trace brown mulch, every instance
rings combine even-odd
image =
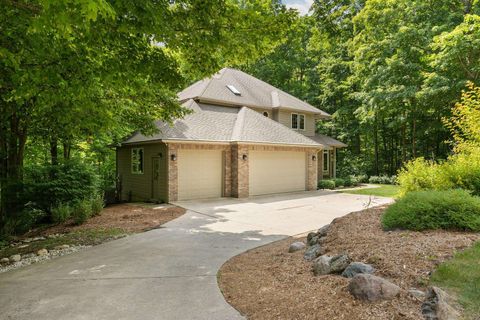
[[[70,221],[57,225],[51,226],[46,229],[36,230],[25,235],[25,237],[63,233],[92,229],[105,229],[118,228],[123,230],[128,233],[135,233],[157,228],[166,223],[181,216],[185,213],[185,209],[179,207],[167,205],[166,206],[150,207],[140,205],[122,204],[118,204],[105,207],[100,215],[88,219],[84,224],[76,225]]]
[[[290,238],[248,251],[229,260],[219,271],[219,284],[227,301],[250,319],[407,319],[423,319],[420,311],[421,301],[408,295],[406,291],[411,288],[425,289],[428,284],[429,273],[440,263],[451,257],[454,252],[469,247],[480,238],[480,234],[442,231],[414,232],[410,231],[383,231],[380,224],[380,217],[386,207],[379,207],[349,214],[333,222],[324,245],[329,255],[346,253],[355,261],[360,261],[372,264],[376,269],[375,274],[393,282],[403,289],[399,297],[393,300],[371,303],[355,300],[347,291],[348,279],[335,275],[331,275],[315,277],[311,269],[313,263],[303,260],[303,250],[295,253],[288,253],[288,246],[295,241],[306,241],[305,237],[298,239]]]

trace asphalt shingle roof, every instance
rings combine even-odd
[[[330,117],[329,114],[265,82],[236,69],[224,68],[210,78],[199,81],[195,83],[178,94],[179,100],[183,102],[189,99],[193,99],[208,102],[206,101],[230,105],[257,107],[269,109],[279,108],[283,108],[291,110],[313,113],[321,117]],[[241,94],[236,96],[227,86],[232,84]]]
[[[194,111],[181,119],[176,120],[173,125],[160,121],[155,122],[159,132],[151,136],[145,136],[138,132],[123,142],[125,144],[154,141],[165,140],[205,141],[220,142],[242,142],[263,143],[287,145],[298,145],[324,148],[328,148],[328,146],[313,140],[288,128],[282,124],[275,121],[247,107],[223,107],[194,102],[194,100],[188,100],[182,105]]]

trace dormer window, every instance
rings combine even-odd
[[[292,129],[305,130],[305,115],[301,114],[292,113],[291,116],[291,127]]]
[[[235,86],[231,85],[227,85],[227,88],[233,93],[237,96],[240,96],[241,94],[240,92]]]

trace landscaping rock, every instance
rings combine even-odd
[[[314,236],[309,239],[311,240],[308,240],[308,244],[309,246],[313,246],[318,243],[319,238],[317,237],[319,236]]]
[[[0,263],[5,264],[5,263],[9,263],[10,262],[9,258],[2,258],[1,260],[0,258]]]
[[[315,232],[310,232],[309,234],[308,232],[307,239],[307,243],[309,243],[313,237],[317,237],[317,233]]]
[[[317,235],[319,237],[324,237],[326,236],[328,231],[330,227],[330,224],[324,226],[318,230]]]
[[[425,292],[422,291],[414,288],[412,288],[408,290],[409,295],[418,299],[424,299],[426,295]]]
[[[288,252],[291,253],[304,249],[306,247],[305,243],[301,242],[295,242],[290,245]]]
[[[350,259],[347,255],[343,254],[335,256],[331,259],[330,264],[330,269],[331,269],[330,273],[340,273],[345,270],[350,263]]]
[[[321,245],[324,245],[326,241],[327,237],[320,237],[319,239],[318,237],[317,243]]]
[[[41,249],[39,250],[35,253],[39,256],[44,256],[48,254],[48,250],[46,249]]]
[[[380,277],[375,276],[370,274],[358,274],[353,277],[349,284],[348,288],[350,293],[356,298],[362,300],[371,301],[384,300],[391,299],[398,295],[400,291],[400,287]]]
[[[454,320],[460,318],[460,313],[451,306],[452,299],[446,292],[437,287],[432,287],[428,289],[424,303],[422,305],[422,313],[426,320]]]
[[[355,275],[360,274],[370,274],[374,273],[375,269],[371,265],[360,262],[353,262],[348,265],[344,271],[343,270],[342,276],[348,278],[353,278]]]
[[[316,276],[329,274],[331,272],[330,261],[333,258],[325,255],[316,258],[313,265],[313,271]]]
[[[9,259],[10,262],[17,262],[21,260],[22,259],[20,254],[17,254],[10,256]]]
[[[55,250],[61,250],[68,249],[70,246],[67,244],[62,244],[64,245],[59,245],[54,247]]]
[[[312,261],[324,253],[324,251],[319,244],[316,244],[308,248],[304,254],[304,259],[308,261]]]

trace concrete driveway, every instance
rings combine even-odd
[[[368,196],[352,195],[323,191],[255,197],[243,200],[229,199],[177,202],[188,210],[185,215],[168,223],[162,228],[106,243],[75,254],[58,258],[47,262],[0,274],[0,319],[143,319],[242,319],[238,312],[226,303],[217,285],[216,274],[221,265],[230,258],[246,250],[293,235],[307,232],[329,223],[332,219],[363,208],[390,202],[388,198],[373,198],[373,202]]]

